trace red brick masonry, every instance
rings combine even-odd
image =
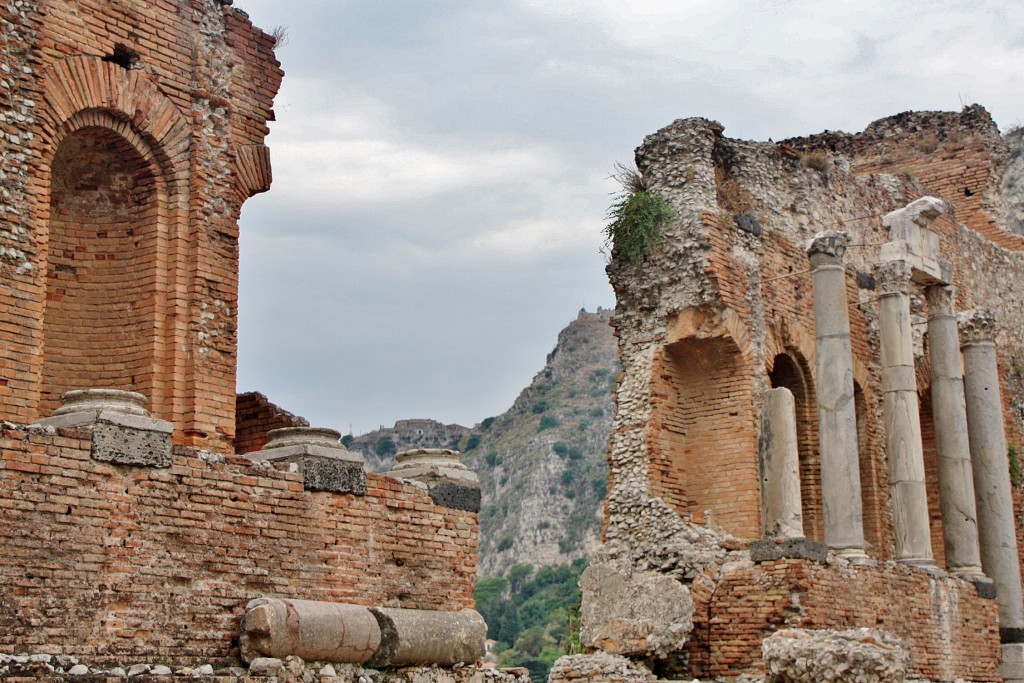
[[[424,491],[380,474],[368,474],[367,496],[304,491],[301,473],[259,468],[244,456],[209,457],[190,447],[176,447],[171,468],[159,469],[112,465],[91,460],[88,430],[63,430],[52,436],[8,427],[0,442],[0,651],[63,652],[100,665],[139,656],[153,662],[163,657],[176,664],[237,662],[237,629],[245,603],[258,596],[275,596],[424,609],[456,610],[473,606],[472,588],[476,570],[477,514],[435,506]]]

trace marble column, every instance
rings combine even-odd
[[[828,231],[817,234],[806,250],[811,264],[816,330],[816,390],[819,412],[819,436],[821,459],[821,480],[826,544],[838,553],[856,557],[864,557],[864,541],[851,349],[845,272],[843,261],[848,239],[845,232]]]
[[[998,375],[995,341],[996,323],[994,314],[988,309],[981,308],[961,314],[959,322],[965,369],[964,380],[970,452],[973,470],[983,572],[995,581],[999,607],[1000,632],[1003,642],[1024,642],[1024,611],[1007,456],[1007,446]]]
[[[928,343],[930,356],[932,408],[940,489],[940,497],[946,564],[949,571],[967,578],[981,576],[981,568],[973,476],[971,466],[961,356],[955,309],[955,290],[952,286],[932,285],[925,289],[928,305]]]
[[[926,565],[933,564],[924,470],[923,451],[914,361],[909,294],[911,267],[905,260],[890,260],[877,265],[876,274],[881,290],[879,305],[883,402],[883,407],[896,545],[896,559],[902,562]]]
[[[782,387],[768,390],[762,414],[761,438],[763,519],[765,538],[804,538],[799,471],[799,460],[794,398],[789,389]]]

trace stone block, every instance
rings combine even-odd
[[[147,429],[124,426],[107,422],[96,422],[92,428],[93,435],[90,453],[93,460],[124,465],[131,465],[166,468],[172,465],[172,445],[170,432],[156,429]],[[137,418],[143,420],[149,418]]]
[[[651,572],[628,571],[610,563],[592,563],[584,572],[580,580],[582,596],[581,625],[581,638],[584,646],[597,648],[609,653],[632,657],[664,657],[684,646],[692,630],[693,603],[688,589],[674,578]]]
[[[484,656],[487,626],[480,614],[473,610],[447,611],[383,608],[369,608],[377,620],[381,636],[380,646],[365,666],[377,668],[386,668],[428,664],[443,666],[472,663]]]
[[[340,442],[340,433],[332,429],[304,427],[287,427],[273,430],[268,433],[268,441],[262,450],[246,454],[254,460],[294,463],[303,475],[305,489],[310,490],[365,495],[367,490],[366,477],[363,467],[364,459],[360,453],[347,450]]]
[[[434,503],[444,507],[475,512],[479,511],[480,501],[479,477],[460,462],[460,452],[448,449],[414,449],[399,453],[396,457],[397,465],[387,475],[413,482],[425,487]]]
[[[999,672],[1003,677],[1005,683],[1018,683],[1024,680],[1024,643],[1008,643],[1001,646],[1001,654],[999,668]]]
[[[820,683],[824,681],[853,681],[859,683],[900,683],[905,680],[910,656],[899,640],[886,632],[863,628],[844,631],[791,629],[780,630],[762,641],[762,653],[766,669],[777,680],[793,683]]]
[[[763,539],[752,542],[749,547],[752,562],[762,562],[790,558],[807,559],[824,564],[827,560],[827,553],[828,549],[825,544],[804,538],[797,538],[793,539]]]
[[[446,481],[442,481],[432,486],[428,486],[428,493],[435,504],[443,507],[474,512],[479,512],[481,503],[481,492],[479,486],[468,486]]]
[[[341,493],[351,493],[357,495],[365,495],[367,491],[366,475],[362,464],[330,457],[307,455],[288,460],[297,463],[304,479],[304,486],[307,490],[336,492]]]

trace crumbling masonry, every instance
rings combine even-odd
[[[730,140],[719,124],[702,119],[680,120],[646,139],[637,152],[637,167],[656,192],[670,202],[675,216],[639,266],[617,255],[607,268],[619,301],[614,318],[622,364],[616,421],[609,452],[611,479],[605,519],[605,545],[584,579],[584,640],[608,652],[641,660],[659,672],[711,677],[780,675],[785,680],[817,680],[798,644],[815,642],[821,653],[875,650],[881,678],[990,681],[1024,679],[1019,537],[1020,488],[1011,484],[1009,460],[1016,458],[1024,431],[1024,312],[1020,284],[1024,271],[1024,216],[1020,209],[1024,141],[1019,133],[1001,136],[985,109],[973,105],[958,113],[906,113],[876,122],[860,134],[829,133],[776,144]],[[656,582],[664,574],[678,579],[692,601],[692,627],[656,608],[671,598]],[[587,666],[566,659],[553,678],[572,678]]]
[[[1,0],[0,13],[0,512],[0,654],[0,675],[171,673],[169,666],[195,674],[241,675],[243,662],[252,662],[251,674],[310,679],[312,673],[347,681],[382,678],[360,666],[395,669],[413,664],[469,665],[482,655],[486,627],[473,608],[479,488],[454,451],[420,450],[399,454],[399,465],[388,475],[365,473],[361,456],[340,446],[338,432],[314,428],[254,393],[235,398],[239,212],[245,199],[270,187],[271,175],[265,136],[282,74],[273,52],[274,38],[257,29],[227,0]],[[418,670],[416,680],[483,680],[471,665],[458,671]],[[309,672],[300,659],[338,664]],[[488,680],[511,681],[522,674],[491,673]]]

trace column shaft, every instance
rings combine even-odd
[[[981,567],[973,476],[971,466],[961,356],[954,305],[955,293],[952,287],[934,285],[925,289],[929,305],[928,340],[930,357],[932,409],[940,487],[940,496],[946,564],[950,572],[965,576],[975,576],[981,574]]]
[[[880,323],[883,405],[896,543],[896,559],[903,562],[932,565],[932,555],[924,471],[923,451],[914,361],[909,295],[910,265],[904,261],[894,260],[879,264],[876,274],[882,290],[880,301]]]
[[[852,356],[843,259],[847,242],[847,234],[830,231],[817,234],[809,246],[808,255],[811,263],[816,327],[816,368],[822,491],[825,541],[830,548],[848,555],[862,556],[864,545],[861,494],[852,371]]]
[[[773,388],[767,393],[762,416],[761,438],[763,515],[765,538],[804,538],[799,471],[799,461],[794,399],[792,394],[787,388]]]
[[[1000,628],[1004,642],[1021,642],[1024,638],[1024,608],[1018,559],[1003,412],[999,386],[995,342],[995,318],[990,310],[978,309],[961,315],[960,324],[965,370],[964,381],[970,450],[974,480],[983,571],[995,582],[999,606]]]

